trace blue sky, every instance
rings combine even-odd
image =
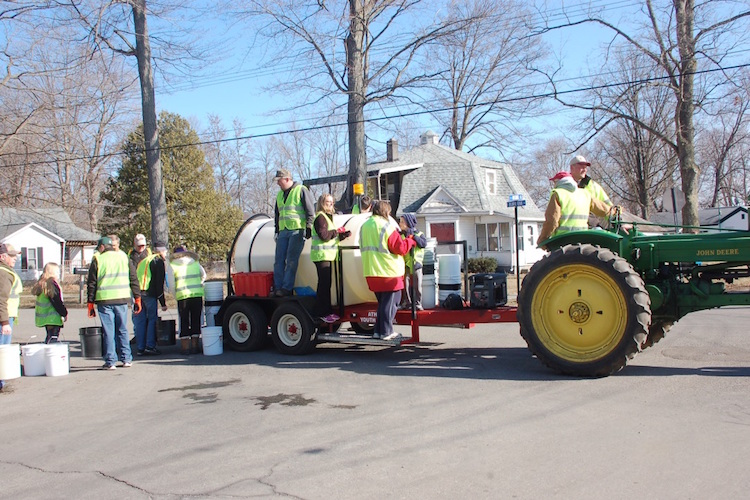
[[[273,112],[285,106],[284,100],[262,89],[284,74],[278,71],[269,71],[241,61],[256,61],[261,58],[256,54],[245,54],[236,48],[225,60],[225,66],[212,68],[207,76],[181,80],[175,91],[157,83],[157,103],[158,109],[177,113],[198,123],[201,132],[207,124],[209,114],[218,115],[226,128],[230,130],[233,118],[240,118],[248,127],[246,135],[266,133],[298,127],[313,125],[318,114],[314,111],[306,112],[302,110],[294,114],[294,123],[286,116]],[[561,74],[570,79],[567,83],[570,87],[585,85],[587,81],[578,77],[589,73],[589,57],[597,52],[599,46],[609,35],[604,29],[591,26],[582,27],[553,31],[543,36],[554,53],[561,58],[564,68]],[[566,123],[571,119],[572,111],[561,110],[550,118],[535,124],[538,128],[549,130],[551,136],[565,130]],[[608,8],[613,17],[622,15],[622,6],[632,6],[632,2],[619,0],[595,0],[591,3]],[[413,118],[426,129],[438,129],[428,115]],[[552,2],[552,8],[558,8],[563,4]],[[372,133],[373,126],[368,126],[368,134]],[[567,3],[566,8],[575,8]],[[580,5],[590,5],[586,2]]]

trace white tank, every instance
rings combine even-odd
[[[266,216],[254,216],[243,225],[235,239],[231,260],[234,272],[273,272],[275,252],[274,229],[274,220]],[[371,216],[367,214],[334,215],[333,222],[338,227],[344,226],[352,235],[341,241],[344,296],[344,305],[350,305],[376,301],[374,293],[370,291],[364,278],[360,250],[352,248],[359,246],[359,233],[362,224]],[[311,240],[306,240],[299,262],[294,288],[309,288],[315,292],[317,286],[317,272],[314,264],[310,258]],[[334,305],[338,305],[336,289],[336,269],[334,269],[331,297]]]

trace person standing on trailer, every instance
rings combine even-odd
[[[402,239],[398,224],[390,217],[391,205],[387,200],[374,203],[372,217],[363,223],[360,230],[360,247],[364,275],[367,281],[369,289],[374,292],[378,301],[377,314],[373,339],[395,340],[402,336],[393,330],[393,322],[404,286],[405,263],[403,258],[416,244],[412,235]]]
[[[198,255],[188,251],[185,246],[181,245],[174,248],[172,259],[170,263],[170,275],[167,282],[174,285],[174,293],[177,301],[180,329],[181,354],[194,354],[199,352],[200,330],[202,325],[201,316],[203,305],[204,290],[203,286],[206,276],[204,268],[200,265]]]
[[[316,267],[318,279],[314,314],[324,322],[330,324],[339,321],[339,316],[333,313],[331,298],[332,266],[338,256],[339,242],[352,234],[343,227],[336,227],[333,221],[334,207],[334,199],[330,193],[321,195],[317,203],[317,214],[314,222],[310,255]]]
[[[274,296],[281,297],[292,295],[300,256],[306,239],[310,239],[312,235],[312,228],[315,215],[314,201],[310,192],[306,187],[293,181],[290,171],[286,169],[279,169],[274,178],[281,189],[277,195],[275,207],[275,235],[276,245],[273,275],[274,287]]]
[[[413,251],[404,256],[406,270],[405,279],[405,286],[400,307],[402,309],[411,309],[413,300],[416,310],[424,310],[422,303],[422,294],[421,290],[422,282],[422,268],[427,240],[425,235],[416,228],[417,221],[415,215],[411,213],[405,213],[400,218],[399,225],[404,238],[412,236],[416,244]]]

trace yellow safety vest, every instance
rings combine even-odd
[[[610,199],[602,187],[596,181],[590,180],[584,188],[590,195],[592,199],[596,199],[605,203],[609,205],[613,205]]]
[[[8,273],[13,277],[13,281],[7,303],[8,311],[8,316],[11,318],[17,318],[20,304],[20,297],[23,287],[20,277],[12,270],[4,266],[0,266],[0,269]]]
[[[57,312],[48,296],[43,292],[37,295],[35,307],[35,325],[38,327],[42,327],[50,325],[61,326],[63,325],[63,320],[61,315]]]
[[[312,240],[310,256],[313,262],[327,261],[331,261],[335,260],[338,254],[339,239],[337,235],[329,241],[323,241],[320,237],[315,229],[313,228]],[[328,224],[328,230],[333,231],[337,229],[330,217],[325,212],[317,212],[316,217],[323,214],[326,219]]]
[[[174,274],[176,300],[181,300],[196,297],[204,297],[204,292],[203,285],[201,281],[201,272],[199,263],[195,261],[184,263],[180,263],[173,261],[170,264]]]
[[[415,261],[420,264],[422,264],[424,259],[425,249],[415,245],[413,249],[413,257],[411,251],[404,256],[405,264],[406,268],[407,268],[413,272],[414,268],[414,263]],[[413,235],[425,236],[422,232],[415,230]]]
[[[364,277],[396,277],[403,276],[405,272],[405,264],[402,256],[393,254],[389,251],[387,243],[389,235],[394,231],[399,231],[394,221],[378,216],[372,216],[360,228],[360,248],[364,273]]]
[[[302,202],[302,192],[303,186],[299,184],[292,187],[285,202],[283,190],[277,194],[277,206],[279,210],[279,231],[284,230],[295,230],[304,229],[306,222],[305,211]]]
[[[160,254],[150,254],[138,263],[137,270],[137,276],[139,284],[141,291],[147,291],[149,288],[151,279],[150,264],[152,261],[158,257],[161,258]]]
[[[567,232],[588,229],[588,219],[591,202],[590,194],[585,190],[577,188],[573,192],[560,188],[556,188],[552,191],[557,194],[561,207],[561,215],[559,225],[554,234],[555,235],[562,234]]]
[[[124,252],[118,251],[107,251],[102,253],[97,257],[98,265],[97,285],[95,299],[96,302],[120,299],[125,299],[131,297],[129,266],[129,261],[127,256]]]

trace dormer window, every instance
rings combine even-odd
[[[496,195],[496,172],[488,169],[486,172],[486,187],[489,195]]]

